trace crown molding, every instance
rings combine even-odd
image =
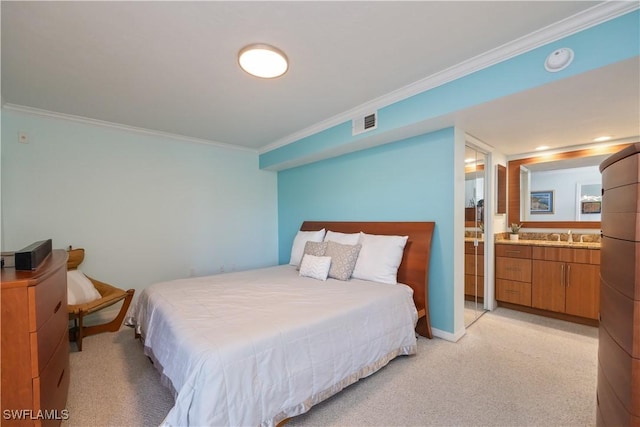
[[[224,143],[203,139],[149,129],[120,124],[112,122],[84,117],[25,106],[8,103],[3,105],[1,109],[45,117],[71,121],[94,126],[111,128],[129,132],[171,139],[179,141],[215,146],[221,148],[257,153],[257,150],[242,146]]]
[[[626,14],[640,8],[640,3],[636,1],[606,1],[562,20],[554,23],[507,43],[434,74],[323,121],[300,131],[287,136],[263,147],[259,151],[260,155],[351,120],[363,114],[367,114],[410,97],[445,84],[545,45]]]

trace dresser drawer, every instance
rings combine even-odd
[[[68,311],[66,309],[60,309],[51,317],[35,332],[30,333],[31,343],[32,377],[39,376],[54,353],[62,335],[68,336]]]
[[[476,256],[468,254],[465,254],[465,274],[477,274],[483,276],[484,274],[484,255],[477,255],[477,264],[476,261]],[[475,271],[477,267],[477,272]]]
[[[498,257],[524,258],[531,258],[532,251],[532,247],[527,245],[503,244],[495,244],[495,256]]]
[[[508,258],[504,257],[496,257],[496,267],[495,272],[496,278],[500,279],[513,280],[523,282],[531,282],[532,272],[532,263],[531,259]]]
[[[496,279],[496,299],[500,301],[527,306],[531,306],[531,283],[522,282],[500,279]]]
[[[635,358],[640,359],[640,300],[634,300],[630,299],[608,284],[604,279],[601,280],[600,293],[600,323],[601,327],[606,329],[610,336],[628,353]]]
[[[479,242],[477,248],[476,245],[475,247],[473,242],[465,242],[465,254],[475,254],[477,249],[477,251],[478,255],[483,255],[484,253],[484,244],[483,242]]]
[[[66,288],[66,268],[59,269],[41,282],[35,286],[28,287],[29,303],[29,311],[30,331],[35,332],[52,316],[61,310],[67,313]]]
[[[640,416],[640,388],[633,387],[640,377],[640,359],[633,358],[618,345],[611,337],[606,330],[601,329],[599,333],[599,343],[598,358],[602,372],[607,379],[610,386],[627,411],[636,416]]]
[[[600,249],[570,248],[548,247],[534,247],[532,251],[532,258],[539,260],[555,261],[575,263],[599,265],[601,260]]]
[[[476,276],[472,275],[465,274],[465,295],[469,295],[473,296],[484,297],[484,276],[477,276],[477,291],[476,288]]]
[[[62,415],[62,412],[65,408],[70,379],[69,372],[69,349],[68,338],[65,334],[59,341],[54,353],[40,376],[33,379],[34,410],[57,410],[58,415]],[[44,422],[43,425],[59,425],[61,420],[51,420],[52,422]]]
[[[601,222],[601,226],[604,236],[620,239],[634,241],[640,240],[640,213],[634,213],[603,213]]]
[[[602,213],[621,213],[640,212],[640,184],[637,183],[614,188],[604,191],[602,201]]]
[[[601,276],[606,283],[629,298],[640,300],[640,242],[628,241],[604,236],[601,243],[602,255]]]
[[[602,178],[603,188],[605,191],[612,188],[635,183],[640,182],[639,156],[630,151],[629,156],[613,163],[606,167],[602,172]]]
[[[597,402],[598,406],[604,426],[609,427],[627,426],[632,427],[640,427],[640,417],[634,416],[624,407],[612,388],[602,370],[602,365],[599,364],[597,383],[598,384],[597,395]]]

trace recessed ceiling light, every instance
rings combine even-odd
[[[285,54],[280,50],[272,46],[265,44],[252,44],[241,49],[238,54],[238,61],[241,68],[246,72],[252,75],[262,78],[274,78],[283,75],[288,69],[288,60]]]
[[[551,147],[544,145],[543,145],[536,147],[535,150],[538,151],[546,150],[550,148]]]
[[[592,141],[597,142],[602,142],[607,141],[611,139],[611,136],[601,136],[596,138]]]

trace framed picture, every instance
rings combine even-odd
[[[584,214],[600,214],[601,212],[601,201],[584,201],[582,202],[581,203],[581,213]]]
[[[532,191],[530,198],[530,214],[552,214],[554,211],[554,190],[548,191]]]

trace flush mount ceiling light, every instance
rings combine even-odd
[[[544,65],[546,70],[550,72],[557,72],[562,70],[569,66],[573,60],[574,56],[573,50],[569,48],[561,48],[554,51],[547,57]]]
[[[246,72],[252,75],[262,78],[274,78],[283,75],[288,69],[288,60],[285,54],[280,50],[272,46],[265,44],[253,44],[245,47],[239,51],[238,58],[238,62],[241,68]]]

